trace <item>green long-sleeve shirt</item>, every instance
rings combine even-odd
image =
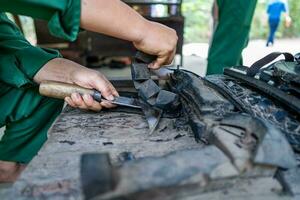
[[[79,31],[80,21],[80,8],[81,0],[14,0],[10,1],[4,0],[0,0],[0,85],[1,87],[1,82],[16,87],[20,87],[32,83],[32,78],[42,66],[52,59],[60,56],[58,52],[54,50],[37,48],[31,45],[24,37],[14,23],[9,20],[3,12],[10,12],[14,14],[19,14],[41,19],[48,21],[48,27],[52,35],[71,41],[75,40]],[[0,96],[3,91],[0,91]]]

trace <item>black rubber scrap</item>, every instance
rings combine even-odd
[[[66,140],[62,140],[64,141],[59,141],[59,143],[66,144],[73,145],[77,142]]]
[[[161,90],[158,95],[156,99],[156,101],[155,106],[159,108],[167,110],[172,109],[176,109],[179,105],[180,104],[179,100],[179,96],[176,94],[165,90]]]
[[[300,114],[300,100],[296,97],[286,93],[271,85],[262,81],[248,76],[234,70],[234,68],[227,68],[225,69],[224,70],[224,74],[237,79],[254,88],[258,90],[271,98],[276,99],[274,100],[278,101],[286,106],[286,108],[295,113],[298,115]]]
[[[149,64],[156,60],[157,56],[153,55],[150,55],[140,51],[138,51],[135,56],[135,59],[144,63],[148,63]]]
[[[147,101],[148,104],[152,106],[155,106],[156,102],[156,96],[152,96],[154,97],[149,98]]]
[[[151,98],[152,97],[156,96],[160,91],[161,90],[157,84],[151,79],[150,79],[146,81],[141,84],[139,88],[139,94],[142,98],[147,100]]]
[[[81,160],[81,181],[83,192],[85,196],[85,199],[91,199],[97,196],[113,190],[114,189],[116,184],[114,175],[113,170],[110,159],[109,154],[105,153],[87,153],[82,155]]]
[[[113,142],[103,142],[103,144],[104,146],[109,145],[113,145]]]
[[[135,61],[132,65],[131,71],[132,75],[133,82],[134,81],[145,81],[151,78],[149,68],[148,70],[147,64],[141,63],[135,63]]]
[[[156,58],[156,56],[149,55],[142,52],[137,52],[134,60],[131,66],[132,80],[133,78],[134,85],[137,90],[139,95],[143,101],[150,105],[160,109],[167,110],[177,109],[180,104],[178,95],[174,93],[165,90],[161,90],[158,84],[154,82],[151,78],[150,70],[147,65],[153,62]]]
[[[241,111],[260,118],[267,121],[271,123],[281,130],[285,136],[296,152],[300,152],[300,124],[298,119],[297,121],[297,116],[289,113],[285,106],[275,101],[270,97],[265,95],[254,89],[248,86],[242,82],[232,77],[224,75],[212,75],[206,77],[207,84],[219,92],[231,102],[237,109]]]

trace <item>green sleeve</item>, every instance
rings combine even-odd
[[[11,1],[4,0],[0,0],[0,12],[10,12],[14,14],[26,15],[35,18],[46,20],[48,21],[48,27],[52,35],[71,41],[75,40],[78,34],[80,25],[80,21],[81,1],[79,0],[9,0]]]
[[[34,76],[44,64],[54,58],[60,57],[58,51],[48,49],[44,49],[32,46],[23,36],[20,32],[18,28],[7,18],[5,14],[0,13],[0,82],[16,87],[31,86],[34,84],[32,80]]]

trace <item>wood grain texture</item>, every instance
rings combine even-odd
[[[93,95],[94,91],[95,90],[89,89],[88,89],[75,85],[58,82],[50,81],[48,82],[44,82],[40,84],[39,89],[40,94],[44,96],[60,99],[63,99],[68,96],[71,96],[72,93],[77,93],[81,95],[86,94],[88,94]]]

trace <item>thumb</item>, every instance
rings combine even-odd
[[[149,65],[149,68],[154,69],[159,69],[166,61],[166,57],[159,57],[155,60],[157,61],[155,61]]]
[[[107,80],[96,80],[94,85],[94,88],[101,92],[101,95],[106,99],[110,101],[113,101],[114,99],[114,93],[115,93],[112,88],[110,82]]]

